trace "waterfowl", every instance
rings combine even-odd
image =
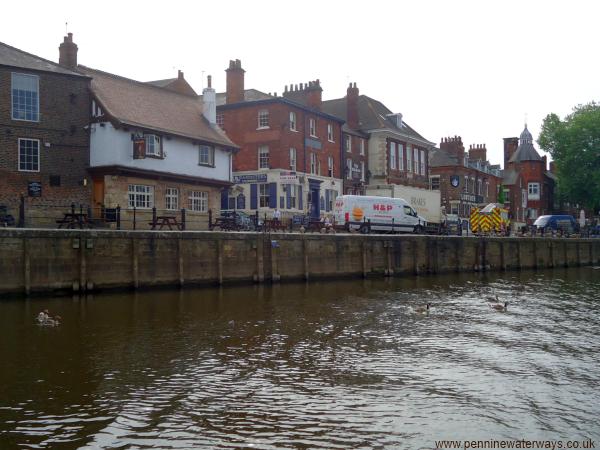
[[[494,309],[498,311],[505,311],[507,310],[508,302],[504,302],[504,305],[500,304],[490,304],[489,306]]]
[[[430,307],[430,303],[427,303],[425,308],[423,307],[421,307],[415,308],[415,312],[418,314],[425,314],[429,313]]]

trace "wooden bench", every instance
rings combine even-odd
[[[158,230],[162,230],[166,225],[172,231],[174,226],[176,230],[181,230],[181,225],[177,221],[176,216],[157,216],[155,221],[148,223],[154,231],[158,225],[159,226]]]

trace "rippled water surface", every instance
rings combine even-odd
[[[600,270],[583,268],[545,272],[478,276],[474,275],[262,286],[97,295],[84,298],[61,298],[0,301],[0,449],[21,448],[393,448],[433,448],[435,439],[569,439],[600,438]],[[62,316],[63,324],[55,329],[36,326],[35,315],[44,308]],[[499,312],[488,306],[493,295],[510,302],[507,312]],[[415,310],[431,301],[431,313],[422,316]]]

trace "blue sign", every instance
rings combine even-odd
[[[460,183],[460,179],[458,175],[453,175],[450,177],[451,185],[454,187],[458,187]]]
[[[322,149],[322,145],[320,141],[315,139],[309,138],[305,138],[305,145],[314,149],[320,150]]]
[[[267,173],[261,173],[259,174],[233,175],[233,182],[238,184],[253,183],[267,183]]]

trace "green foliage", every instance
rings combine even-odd
[[[504,205],[505,201],[505,196],[504,189],[503,185],[500,185],[498,194],[497,199],[497,203]]]
[[[580,105],[574,108],[572,113],[567,116],[562,120],[555,114],[549,114],[544,120],[538,142],[541,148],[549,152],[555,162],[558,181],[558,189],[562,198],[572,203],[578,203],[597,211],[600,207],[600,104],[592,102],[585,105]]]

